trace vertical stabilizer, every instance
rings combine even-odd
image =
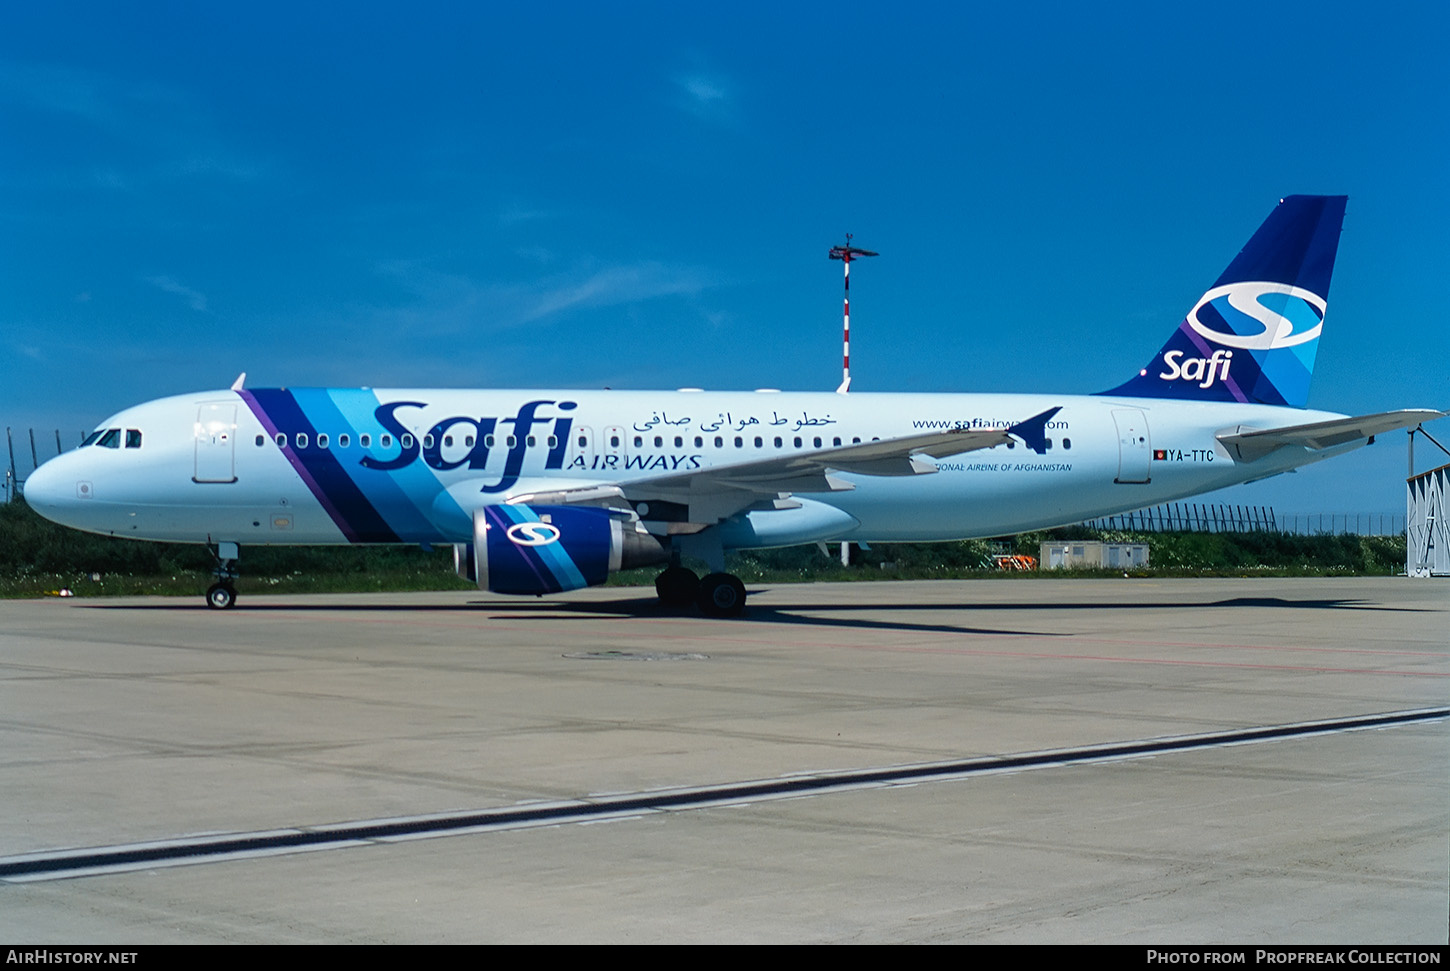
[[[1305,408],[1347,199],[1343,196],[1291,196],[1283,199],[1210,289],[1197,302],[1152,361],[1132,379],[1102,395],[1258,403]]]

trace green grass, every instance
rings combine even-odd
[[[922,579],[1123,576],[1122,570],[1006,572],[991,568],[992,555],[1000,549],[1036,557],[1043,540],[1094,539],[1149,544],[1151,568],[1132,572],[1136,577],[1392,575],[1404,570],[1404,536],[1300,535],[1277,533],[1121,533],[1072,528],[1029,533],[994,543],[980,540],[924,544],[875,544],[870,550],[852,549],[853,563],[844,568],[834,556],[824,557],[815,545],[729,554],[727,568],[749,583]],[[0,505],[0,598],[46,596],[67,588],[76,596],[199,595],[211,582],[211,554],[202,546],[154,543],[82,533],[47,522],[20,501]],[[469,589],[471,585],[454,574],[451,548],[425,551],[417,547],[355,546],[351,547],[248,547],[243,550],[239,594],[407,591]],[[610,585],[651,585],[658,568],[626,571],[610,578]]]

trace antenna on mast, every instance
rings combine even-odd
[[[850,323],[849,300],[849,265],[856,258],[878,256],[875,252],[851,246],[853,235],[847,232],[845,246],[833,246],[827,255],[831,259],[837,259],[843,261],[844,273],[843,335],[843,379],[841,385],[835,390],[840,394],[848,393],[851,380],[849,360],[849,331]]]

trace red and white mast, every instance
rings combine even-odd
[[[845,394],[849,391],[850,382],[849,345],[850,314],[849,307],[849,287],[850,263],[856,258],[877,256],[875,252],[851,246],[852,234],[846,233],[846,245],[832,247],[828,255],[830,259],[838,259],[843,262],[844,270],[843,337],[843,380],[836,393]]]

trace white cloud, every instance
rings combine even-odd
[[[714,121],[735,122],[736,98],[732,86],[728,80],[718,75],[699,71],[675,76],[674,81],[677,93],[677,102],[682,109],[700,118]]]
[[[184,298],[192,310],[205,313],[208,309],[206,296],[198,291],[184,285],[169,276],[146,277],[147,282],[161,290]]]
[[[252,182],[268,174],[271,166],[228,148],[220,137],[206,107],[185,90],[147,81],[115,76],[69,65],[0,60],[0,103],[9,103],[36,114],[64,117],[109,135],[116,144],[140,148],[148,161],[126,163],[123,169],[108,160],[92,167],[91,183],[102,188],[127,189],[158,180],[173,180],[177,175],[216,178],[236,182]]]
[[[611,267],[593,272],[583,279],[552,282],[538,295],[522,320],[526,322],[549,317],[574,307],[582,306],[597,307],[635,303],[670,295],[694,295],[707,285],[703,274],[691,268],[670,266],[651,261],[626,266]]]
[[[504,209],[500,214],[498,218],[500,225],[509,226],[551,218],[551,213],[544,210],[536,209],[519,204],[513,204]]]
[[[648,261],[603,267],[585,266],[520,282],[479,282],[464,275],[434,270],[421,261],[394,261],[380,265],[378,270],[415,295],[412,305],[381,311],[386,318],[410,333],[426,332],[436,334],[505,329],[558,317],[575,309],[630,305],[669,296],[692,296],[719,282],[699,268]]]

